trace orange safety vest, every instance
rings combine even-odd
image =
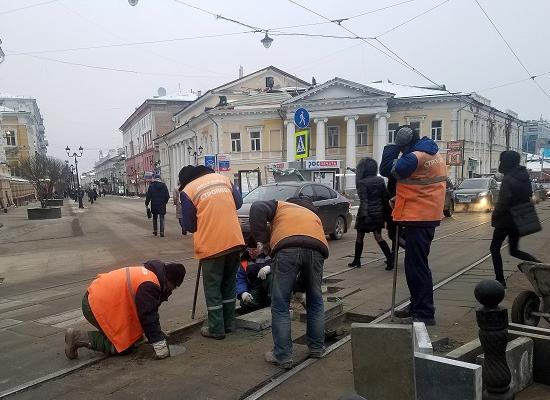
[[[232,193],[232,186],[229,178],[219,174],[211,173],[198,178],[185,186],[184,191],[195,206],[197,218],[197,231],[193,234],[195,256],[198,260],[213,256],[235,247],[244,246],[244,241],[237,215],[236,205]]]
[[[118,352],[124,351],[140,339],[144,333],[137,312],[135,301],[135,295],[138,288],[143,282],[152,282],[160,286],[158,279],[155,273],[142,266],[136,266],[118,269],[98,276],[90,285],[88,289],[88,300],[93,314],[101,329],[112,343]]]
[[[324,244],[328,250],[328,245],[320,218],[313,212],[305,208],[295,204],[282,201],[278,201],[275,216],[271,223],[270,247],[273,251],[281,240],[293,236],[307,236],[318,240]]]
[[[411,176],[405,179],[397,180],[395,206],[392,213],[393,220],[399,222],[439,221],[443,219],[443,212],[445,199],[447,170],[444,160],[439,153],[432,155],[422,152],[417,151],[413,152],[417,158],[418,162],[417,167]]]

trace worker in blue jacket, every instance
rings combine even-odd
[[[263,253],[258,252],[256,245],[252,242],[242,256],[236,279],[236,293],[237,297],[240,301],[241,307],[246,311],[251,311],[262,308],[269,307],[271,303],[271,258]]]

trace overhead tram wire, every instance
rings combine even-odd
[[[495,30],[511,52],[532,81],[533,81],[543,94],[550,100],[550,94],[535,80],[536,76],[532,74],[521,60],[516,52],[505,38],[501,32],[488,14],[485,10],[481,5],[478,0],[474,0],[483,13]]]
[[[513,81],[497,85],[479,90],[481,92],[492,90],[509,86],[525,82],[532,80],[534,78],[536,78],[550,74],[550,71],[548,71],[543,73],[534,75],[531,77]]]
[[[0,11],[0,15],[3,15],[28,9],[53,3],[59,1],[57,0],[48,0],[50,1],[46,1],[39,3],[37,3],[21,7],[4,11]]]
[[[372,38],[389,52],[387,52],[374,45],[368,40],[363,38],[362,41],[388,57],[430,82],[442,91],[444,91],[469,105],[475,105],[474,101],[469,99],[464,95],[458,95],[452,92],[442,85],[438,83],[412,65],[378,39]],[[290,2],[301,8],[302,8],[326,20],[334,23],[352,35],[361,38],[361,36],[352,31],[348,28],[340,23],[333,22],[331,19],[301,4],[294,0],[287,0]]]

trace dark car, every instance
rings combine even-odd
[[[491,211],[498,198],[499,192],[499,187],[497,181],[492,178],[470,178],[463,181],[454,192],[455,205],[455,209],[463,209],[466,211]]]
[[[352,218],[350,211],[350,201],[332,189],[322,184],[307,182],[282,182],[280,183],[268,184],[257,187],[246,195],[243,200],[243,205],[238,211],[238,216],[242,231],[246,237],[250,232],[249,219],[249,214],[252,203],[256,201],[279,200],[283,201],[293,197],[305,196],[310,198],[318,209],[325,233],[335,240],[341,239],[350,226]]]

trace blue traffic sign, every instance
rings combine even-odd
[[[294,121],[296,125],[297,126],[302,129],[308,127],[309,125],[310,117],[309,119],[309,114],[307,110],[303,108],[298,108],[300,109],[297,109],[294,115]]]
[[[205,155],[204,160],[206,168],[207,167],[212,168],[210,169],[215,169],[215,163],[216,156],[214,155]]]

